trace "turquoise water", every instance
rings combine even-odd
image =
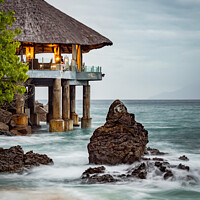
[[[172,181],[164,181],[162,178],[149,174],[146,180],[136,180],[123,182],[119,182],[114,184],[105,184],[87,185],[81,183],[80,177],[84,170],[90,167],[88,160],[87,145],[94,130],[105,123],[106,114],[112,101],[92,101],[91,106],[91,115],[93,119],[93,128],[82,130],[78,128],[71,132],[59,133],[48,133],[48,126],[42,123],[42,128],[38,133],[24,137],[10,137],[0,136],[0,147],[7,148],[16,145],[21,145],[25,152],[32,150],[37,153],[46,154],[54,160],[54,166],[43,166],[39,167],[20,175],[16,174],[0,175],[0,200],[30,200],[34,199],[39,200],[97,200],[136,200],[144,199],[148,200],[153,199],[163,200],[200,199],[200,101],[123,101],[127,107],[129,112],[134,113],[138,122],[142,123],[149,132],[149,146],[156,148],[169,154],[165,156],[171,164],[179,164],[178,156],[185,155],[191,160],[182,163],[190,166],[190,172],[197,180],[197,184],[190,184],[181,177],[188,174],[184,171],[175,171],[176,175],[176,180]],[[106,166],[108,173],[123,173],[129,166],[123,164],[118,166]],[[77,101],[77,114],[82,115],[81,101]]]

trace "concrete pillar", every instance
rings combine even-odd
[[[35,86],[33,85],[29,85],[28,88],[28,107],[30,110],[30,120],[32,125],[34,126],[38,126],[39,124],[39,120],[38,116],[36,112],[35,103]]]
[[[76,102],[75,98],[76,94],[76,90],[75,86],[70,86],[70,117],[73,121],[73,125],[75,126],[79,126],[78,121],[79,123],[79,119],[78,116],[75,112],[75,100]]]
[[[87,86],[83,86],[83,116],[81,120],[81,128],[91,128],[92,117],[91,119],[90,114],[90,85],[85,85]]]
[[[54,87],[50,86],[48,88],[48,107],[47,122],[49,123],[52,118],[53,120],[53,88]]]
[[[64,122],[64,131],[68,131],[73,130],[73,121],[74,120],[70,119],[70,89],[69,80],[68,80],[64,82],[62,89],[62,115]]]
[[[64,130],[64,122],[61,117],[61,79],[55,79],[53,83],[53,118],[54,119],[50,120],[50,132],[63,132]]]

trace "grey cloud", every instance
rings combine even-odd
[[[81,1],[83,0],[46,0],[69,15],[75,18],[104,35],[111,39],[115,44],[111,47],[107,47],[84,54],[84,60],[87,65],[102,65],[103,71],[106,75],[102,82],[92,83],[92,98],[101,99],[111,99],[118,98],[129,99],[134,98],[138,99],[142,98],[146,99],[161,93],[165,93],[178,90],[181,88],[187,88],[187,85],[200,85],[200,81],[199,77],[200,71],[200,55],[200,25],[199,21],[200,17],[200,0],[103,0],[99,1],[89,0]],[[196,95],[200,97],[200,90],[191,89]],[[185,97],[192,98],[191,92],[186,92]]]

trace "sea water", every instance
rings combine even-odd
[[[96,128],[104,124],[109,107],[112,101],[91,101],[91,115],[93,119],[92,124],[93,128],[87,129],[75,128],[75,131],[60,133],[49,133],[47,125],[43,123],[41,129],[34,134],[22,137],[10,137],[0,136],[0,147],[7,148],[17,145],[21,145],[25,152],[32,150],[41,154],[46,154],[53,159],[55,165],[36,167],[22,174],[0,174],[0,200],[98,200],[138,200],[142,199],[175,200],[189,199],[200,200],[200,100],[186,101],[123,101],[127,107],[129,112],[135,114],[137,121],[143,124],[145,128],[149,133],[149,142],[147,146],[157,148],[161,151],[169,153],[165,157],[170,163],[175,164],[182,163],[190,167],[190,174],[195,177],[197,183],[191,184],[182,178],[187,172],[183,170],[176,171],[176,179],[172,181],[163,179],[152,174],[148,175],[146,180],[133,180],[104,184],[95,184],[91,185],[82,183],[80,178],[82,173],[88,168],[93,166],[88,164],[88,155],[87,146],[91,136]],[[107,171],[111,174],[124,172],[131,166],[125,165],[119,165],[117,166],[106,166]],[[81,101],[77,101],[77,112],[81,117],[82,113],[82,105]],[[181,155],[185,155],[189,158],[188,162],[177,160]]]

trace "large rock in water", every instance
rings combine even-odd
[[[123,164],[130,164],[136,161],[140,160],[141,156],[143,156],[146,146],[148,142],[148,133],[140,123],[136,122],[134,114],[129,114],[125,105],[119,100],[115,100],[112,104],[109,109],[109,111],[107,115],[106,122],[103,126],[96,129],[93,134],[88,145],[89,159],[89,164],[106,164],[110,165]]]
[[[25,168],[30,168],[36,166],[42,165],[53,164],[53,162],[51,158],[44,154],[44,155],[34,153],[31,151],[24,154],[24,152],[21,146],[15,146],[8,149],[6,149],[0,148],[0,173],[5,172],[3,173],[7,172],[11,173],[20,172]]]

